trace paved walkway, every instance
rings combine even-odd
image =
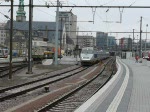
[[[150,66],[150,62],[147,62],[143,60],[143,63],[135,63],[135,61],[132,57],[132,59],[117,59],[118,66],[118,70],[115,76],[98,92],[86,102],[75,111],[76,112],[122,112],[150,112]]]
[[[131,96],[128,109],[128,112],[150,112],[150,64],[149,60],[147,63],[135,63],[135,61],[131,60],[121,60],[126,64],[132,69],[133,75],[133,84]]]
[[[64,57],[60,60],[59,61],[60,64],[77,64],[80,60],[80,58],[79,57],[69,56],[62,56]]]
[[[12,62],[17,62],[22,61],[26,58],[22,57],[17,57],[19,58],[12,58]],[[0,63],[6,63],[10,61],[9,58],[0,58]]]

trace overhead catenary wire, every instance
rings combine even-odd
[[[91,33],[96,32],[101,32],[99,31],[84,30],[80,31],[82,30],[78,31],[65,31],[68,32],[90,32],[88,33],[93,32]],[[33,31],[54,31],[56,30],[46,29],[47,30],[43,29],[38,29],[34,28],[34,27],[33,25],[34,30],[33,28]],[[109,32],[103,32],[106,33],[133,33],[132,31],[130,32],[125,32],[121,31],[123,32],[119,31],[121,32],[111,31]],[[20,31],[29,31],[27,30],[22,30],[13,28],[15,29],[13,30]],[[134,33],[140,33],[139,31],[135,31]],[[150,33],[150,32],[141,32],[144,33]],[[10,30],[8,29],[3,29],[6,30]],[[58,30],[61,31],[63,30]]]
[[[95,15],[96,15],[96,14],[95,13]]]
[[[131,9],[138,8],[150,8],[150,6],[124,6],[120,5],[116,6],[108,5],[109,6],[104,5],[106,6],[102,5],[93,5],[89,6],[85,5],[75,5],[77,6],[74,5],[70,6],[72,5],[68,6],[69,5],[57,6],[58,5],[50,6],[49,4],[49,7],[62,7],[63,8],[67,7],[70,8],[68,7],[77,8],[127,8]],[[31,5],[34,7],[48,7],[45,5]],[[0,3],[0,7],[10,7],[10,5],[1,5]],[[13,7],[17,7],[20,5],[13,5]],[[29,7],[29,5],[24,5],[24,7]]]
[[[96,9],[95,7],[94,18],[95,16],[95,12],[97,16],[102,20],[103,20],[101,16],[97,13]],[[90,6],[90,3],[86,0],[85,1],[88,6]],[[92,9],[92,14],[93,12],[93,7]],[[94,19],[93,22],[94,24]]]
[[[120,16],[120,21],[117,23],[122,23],[122,16],[124,9],[123,7],[122,10],[119,8]]]
[[[93,18],[93,23],[94,25],[95,18],[96,8],[92,8]]]
[[[131,6],[137,2],[135,1],[132,3],[131,3],[130,7]]]

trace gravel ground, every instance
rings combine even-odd
[[[30,92],[26,94],[19,96],[14,99],[8,100],[5,101],[0,103],[0,109],[2,112],[9,108],[16,106],[30,100],[39,96],[42,95],[46,94],[45,90],[43,89],[45,88],[41,88],[32,92]],[[72,77],[68,78],[64,80],[62,80],[56,83],[49,85],[50,91],[51,92],[57,89],[62,87],[63,86],[67,84],[68,85],[69,83],[72,85],[73,81],[72,80],[78,79],[80,77],[84,74],[86,74],[86,73],[91,71],[93,68],[92,66],[91,68],[87,70],[82,72],[83,73],[79,73],[79,74]],[[71,83],[69,82],[72,81],[71,82]]]
[[[59,66],[51,65],[48,66],[46,65],[47,66],[39,64],[37,65],[36,65],[32,68],[33,74],[26,74],[26,73],[28,69],[26,68],[22,70],[18,71],[14,74],[13,73],[13,77],[10,81],[8,78],[8,77],[0,79],[0,89],[4,88],[5,87],[16,85],[24,83],[30,81],[45,77],[50,74],[60,73],[61,72],[65,71],[69,69],[72,69],[74,67],[78,67],[75,65],[57,65]]]

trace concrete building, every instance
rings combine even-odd
[[[98,49],[109,50],[113,50],[117,48],[115,48],[116,46],[116,41],[114,36],[108,36],[108,34],[103,32],[97,32],[96,35],[96,46]]]
[[[13,49],[13,56],[21,56],[27,54],[27,41],[24,34],[22,32],[18,31],[16,32],[15,33],[13,37],[12,47]],[[9,42],[8,41],[10,40],[6,41],[8,42],[8,47],[9,49]]]
[[[39,38],[49,42],[50,43],[55,44],[55,36],[56,22],[45,22],[39,21],[35,21],[31,24],[33,24],[33,31],[32,36],[33,40],[35,38]],[[29,25],[29,22],[27,21],[20,22],[14,21],[14,34],[19,31],[19,32],[23,34],[26,40],[28,39],[29,30],[28,32]],[[67,48],[66,41],[67,41],[66,37],[66,33],[65,24],[63,23],[61,28],[59,25],[59,33],[58,37],[59,41],[58,40],[58,44],[59,46],[61,42],[62,47],[60,48],[65,49]],[[6,25],[6,27],[7,31],[10,29],[10,21],[8,21]],[[9,44],[9,32],[7,32],[7,45]]]
[[[73,47],[76,45],[76,39],[77,41],[76,36],[77,22],[77,16],[75,15],[71,12],[65,12],[67,11],[63,12],[64,11],[61,12],[60,10],[59,15],[59,23],[61,27],[61,23],[64,22],[65,24],[67,34],[66,32],[67,37],[66,35],[68,41],[66,41],[68,42],[66,43],[71,45],[72,43]],[[72,40],[74,41],[69,41]]]
[[[121,50],[130,51],[132,50],[132,39],[131,38],[127,38],[123,37],[125,38],[121,38],[119,42],[119,47],[120,45]]]
[[[99,49],[107,49],[108,45],[108,34],[103,32],[97,32],[96,35],[96,47]]]
[[[116,48],[116,41],[114,36],[108,36],[108,46],[109,50],[115,50]]]
[[[3,23],[0,23],[0,44],[4,46],[5,45],[6,35],[5,25],[7,24]]]
[[[84,47],[94,47],[95,45],[95,38],[92,36],[85,35],[83,36],[77,36],[78,40],[78,45],[80,49]]]

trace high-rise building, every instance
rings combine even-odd
[[[6,34],[5,25],[7,24],[3,23],[0,23],[0,43],[1,45],[5,45]]]
[[[93,36],[83,35],[85,36],[80,36],[76,37],[78,38],[78,44],[79,48],[88,47],[95,47],[95,38]]]
[[[67,45],[68,44],[76,45],[77,40],[76,36],[77,22],[77,16],[75,15],[71,12],[65,12],[67,11],[63,12],[64,11],[60,12],[59,13],[59,24],[60,26],[62,22],[64,22],[66,27],[67,37],[67,38],[71,38],[69,39],[73,40],[73,41],[73,43],[69,43],[72,42],[72,41],[71,41],[67,41]]]
[[[107,49],[108,45],[108,34],[103,32],[97,32],[96,35],[96,47],[99,49]]]
[[[116,40],[114,36],[108,36],[108,47],[109,49],[114,50],[116,47]]]
[[[125,38],[121,38],[119,42],[119,46],[121,47],[121,50],[132,50],[132,39],[131,38],[127,38],[123,37]]]

